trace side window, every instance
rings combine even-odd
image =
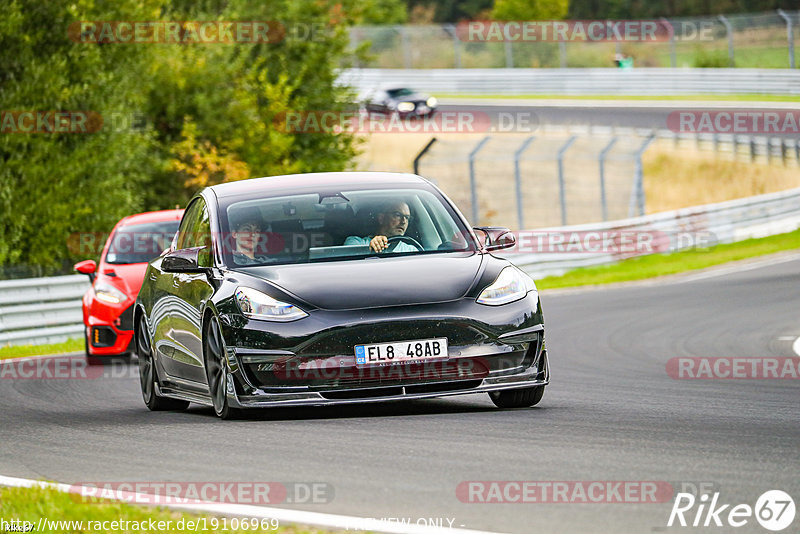
[[[202,204],[199,215],[196,220],[193,233],[194,237],[192,247],[206,247],[199,253],[198,260],[199,267],[212,267],[211,254],[212,246],[210,222],[208,212],[202,199],[199,203]]]
[[[180,225],[177,236],[176,249],[179,250],[189,248],[194,245],[189,244],[192,239],[192,233],[193,229],[196,224],[203,203],[202,199],[198,199],[189,206],[185,212]]]
[[[210,221],[204,200],[201,198],[193,202],[186,211],[178,233],[177,250],[198,247],[206,247],[198,256],[198,262],[200,267],[211,267],[211,253],[212,247]]]

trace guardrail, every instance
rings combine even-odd
[[[800,228],[800,188],[781,192],[614,221],[538,229],[528,232],[520,232],[516,250],[501,254],[535,278],[562,274],[574,268],[611,264],[632,256],[647,254],[649,249],[653,252],[671,252],[790,232]],[[645,246],[637,249],[637,241],[641,241]],[[590,250],[597,245],[600,250]],[[526,253],[532,248],[538,251]]]
[[[381,86],[407,86],[423,92],[455,94],[494,94],[511,95],[520,94],[599,95],[613,94],[626,95],[734,94],[765,94],[800,95],[800,69],[758,69],[704,68],[682,69],[660,68],[635,69],[593,68],[561,68],[423,69],[344,69],[340,74],[339,83],[353,86],[362,91]]]
[[[56,343],[71,338],[80,337],[83,332],[81,298],[90,285],[86,275],[71,275],[69,276],[0,281],[0,346],[13,345]]]
[[[613,263],[636,254],[625,251],[624,241],[632,236],[645,235],[654,252],[668,252],[717,243],[727,243],[793,231],[800,227],[800,188],[782,192],[615,221],[539,229],[519,233],[517,250],[502,254],[535,278],[561,274],[574,268]],[[89,285],[88,280],[83,274],[58,277],[0,281],[0,346],[11,345],[53,343],[82,336],[81,298]],[[573,243],[583,248],[582,240],[592,235],[595,242],[606,241],[619,246],[620,251],[612,252],[608,250],[569,252]],[[562,248],[564,251],[526,253],[525,249],[535,236],[545,236],[544,246]],[[548,236],[559,236],[558,244]],[[698,244],[698,236],[704,239]]]

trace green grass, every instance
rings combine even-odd
[[[550,289],[590,285],[595,285],[639,280],[700,269],[729,262],[787,250],[800,249],[800,230],[759,239],[753,239],[701,249],[665,254],[656,254],[625,260],[613,265],[576,269],[561,276],[547,277],[536,281],[538,289]]]
[[[494,94],[457,94],[443,93],[436,96],[440,98],[481,99],[534,99],[597,100],[634,100],[683,101],[746,101],[769,102],[800,102],[800,95],[749,94],[735,94],[725,95],[703,94],[673,95],[606,95],[602,94],[594,95],[537,94],[514,95]]]
[[[205,518],[206,532],[234,532],[294,534],[318,534],[330,531],[273,524],[279,528],[273,530],[270,523],[263,523],[268,529],[223,529],[222,519],[218,520],[218,528],[212,528],[212,516],[180,513],[163,508],[136,506],[121,502],[105,501],[93,501],[51,489],[33,488],[1,488],[0,493],[0,518],[6,521],[16,519],[33,523],[33,529],[39,532],[77,533],[90,532],[136,533],[143,532],[195,532],[194,528],[178,528],[178,521],[196,521],[201,518]],[[37,530],[40,517],[54,521],[84,521],[83,529],[76,528],[74,523],[70,526],[60,525],[65,528],[45,528]],[[171,521],[171,528],[151,530],[148,523],[150,519],[157,521]],[[112,521],[144,522],[143,528],[132,528],[132,523],[116,525],[123,528],[112,528]],[[95,528],[95,521],[108,522],[100,528]],[[87,521],[92,521],[92,529],[87,526]],[[204,530],[200,522],[199,533]],[[230,518],[226,526],[230,527]]]
[[[63,343],[39,345],[9,346],[5,347],[0,347],[0,359],[42,355],[60,354],[84,351],[84,342],[82,338],[77,339],[71,339]]]

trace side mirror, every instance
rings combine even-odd
[[[90,281],[93,282],[96,276],[97,265],[94,260],[85,260],[74,265],[74,269],[78,272],[85,275],[89,276]]]
[[[473,229],[484,233],[486,237],[483,244],[484,250],[489,251],[499,250],[514,247],[516,244],[516,237],[508,228],[502,227],[474,227]]]
[[[208,254],[206,247],[194,247],[170,252],[165,255],[161,264],[163,271],[175,273],[202,273],[207,271],[208,267],[201,267],[201,259],[207,258]]]

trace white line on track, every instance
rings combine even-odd
[[[295,510],[239,504],[217,503],[201,501],[184,504],[180,503],[158,504],[172,509],[221,515],[265,519],[276,519],[281,522],[360,531],[365,530],[394,534],[497,534],[492,532],[384,521],[377,519]],[[81,495],[94,495],[97,488],[93,488],[10,477],[0,475],[0,485],[25,488],[38,487],[52,488],[64,492]],[[130,492],[116,492],[121,498],[115,499],[135,503],[152,501],[153,495],[141,494]]]
[[[794,342],[792,346],[792,348],[796,355],[800,357],[800,337],[797,337]]]

